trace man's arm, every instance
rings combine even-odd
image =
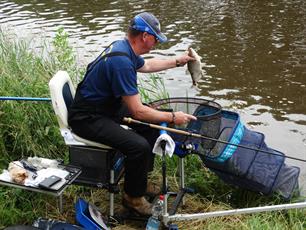
[[[169,59],[160,59],[156,58],[146,59],[144,65],[136,71],[146,73],[156,72],[172,68],[179,66],[183,66],[189,61],[195,60],[186,53],[178,57]]]
[[[139,94],[135,94],[137,95],[127,96],[123,96],[122,98],[124,102],[127,106],[132,115],[133,118],[139,120],[156,123],[166,122],[170,123],[173,122],[176,124],[183,124],[188,122],[191,120],[196,120],[196,117],[193,116],[182,112],[181,111],[175,112],[173,117],[173,113],[160,111],[154,109],[144,105],[141,102]]]

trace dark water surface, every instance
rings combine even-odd
[[[58,27],[63,26],[70,36],[70,42],[77,51],[79,62],[84,65],[94,57],[108,44],[115,39],[123,38],[128,25],[128,21],[136,14],[143,11],[153,12],[161,21],[162,29],[169,39],[168,43],[159,46],[148,56],[156,56],[163,57],[181,54],[187,47],[192,46],[203,58],[206,74],[200,83],[198,91],[191,87],[191,80],[189,75],[185,73],[185,68],[181,68],[165,71],[160,74],[165,80],[166,87],[171,96],[199,96],[210,99],[214,99],[228,109],[239,112],[244,122],[253,129],[265,133],[267,144],[291,156],[306,159],[306,0],[272,0],[268,1],[256,0],[227,0],[151,1],[126,1],[122,0],[114,1],[81,1],[77,0],[37,1],[12,1],[0,0],[0,24],[2,28],[15,31],[18,37],[32,39],[34,46],[47,38],[52,39]],[[287,162],[306,168],[306,163],[294,161]]]

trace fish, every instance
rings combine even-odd
[[[193,48],[189,47],[188,50],[188,54],[189,56],[194,58],[196,60],[194,60],[187,62],[187,66],[188,70],[191,75],[193,85],[196,86],[197,86],[198,82],[204,75],[202,68],[201,58],[196,52]]]

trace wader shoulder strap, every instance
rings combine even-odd
[[[125,56],[129,58],[131,57],[127,54],[128,53],[118,51],[116,52],[111,52],[101,56],[101,54],[92,62],[87,66],[87,68],[86,72],[87,72],[91,71],[94,66],[98,63],[98,61],[104,58],[116,56]]]
[[[94,67],[98,62],[104,58],[108,57],[121,56],[125,56],[129,58],[130,60],[130,56],[127,53],[118,51],[116,52],[111,52],[104,55],[103,54],[102,56],[103,52],[92,62],[87,66],[87,69],[84,77],[82,81],[78,84],[74,100],[74,104],[76,105],[76,104],[81,105],[83,111],[85,109],[87,112],[90,111],[97,113],[101,113],[101,110],[104,114],[105,110],[101,108],[103,107],[103,108],[108,105],[106,105],[101,107],[100,103],[98,104],[94,102],[87,102],[89,101],[84,102],[83,97],[80,92],[80,88],[82,84],[85,80],[88,75],[88,74]],[[116,105],[115,101],[111,101],[113,102],[109,103],[108,108],[113,108],[114,110],[114,105]],[[78,106],[74,107],[74,111],[78,111],[79,110]]]
[[[100,60],[107,57],[120,56],[125,56],[129,58],[131,57],[127,54],[128,53],[117,51],[113,52],[111,52],[101,56],[101,55],[103,52],[92,62],[87,66],[86,72],[84,77],[82,81],[79,83],[77,89],[82,84],[85,79],[87,75],[93,68],[98,62]]]

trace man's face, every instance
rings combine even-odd
[[[151,49],[156,45],[158,41],[155,36],[152,35],[146,32],[144,32],[143,35],[143,49],[144,53],[146,53],[150,52]]]

